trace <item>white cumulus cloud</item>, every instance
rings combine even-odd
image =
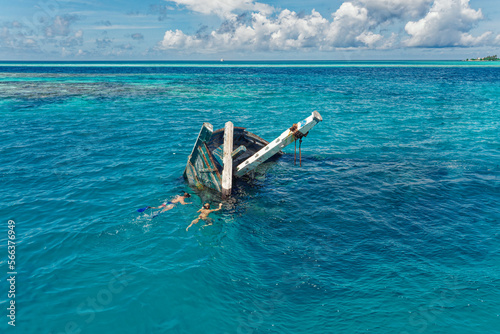
[[[252,14],[252,26],[248,26],[249,30],[243,30],[247,34],[252,31],[255,36],[253,40],[258,49],[281,50],[285,50],[305,48],[316,46],[319,39],[323,39],[325,30],[328,26],[328,20],[324,19],[319,13],[313,10],[311,14],[300,17],[295,12],[284,9],[276,18],[268,17],[261,13]]]
[[[253,1],[253,0],[178,0],[169,0],[170,2],[174,2],[179,5],[184,5],[190,10],[204,14],[214,14],[224,18],[231,18],[235,16],[235,11],[245,11],[260,12],[268,14],[274,11],[273,7],[269,5]]]
[[[406,41],[406,45],[414,47],[439,47],[462,46],[473,46],[483,43],[492,34],[488,32],[478,37],[471,36],[469,32],[483,17],[481,9],[477,10],[470,8],[469,4],[469,0],[435,0],[432,7],[426,16],[417,21],[411,21],[406,24],[405,30],[411,37]]]
[[[354,4],[350,2],[347,2],[342,4],[336,12],[332,14],[333,21],[330,25],[328,30],[326,33],[326,40],[329,45],[339,47],[346,47],[361,46],[363,38],[361,35],[365,36],[368,32],[367,30],[373,23],[369,18],[367,9]]]
[[[353,2],[360,6],[366,8],[372,18],[379,23],[394,19],[415,18],[419,18],[425,15],[429,8],[433,0],[356,0]]]

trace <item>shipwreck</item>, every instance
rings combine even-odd
[[[322,121],[322,116],[315,110],[310,116],[286,130],[270,143],[242,127],[234,127],[233,122],[227,121],[224,128],[214,131],[211,123],[203,123],[201,129],[189,158],[183,175],[190,185],[200,188],[206,187],[221,193],[223,197],[230,196],[234,179],[249,175],[260,165],[270,159],[275,159],[282,154],[281,150],[288,145],[297,141],[301,141],[315,125]]]

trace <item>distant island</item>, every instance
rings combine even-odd
[[[494,56],[489,56],[482,58],[478,58],[466,59],[466,61],[499,61],[500,59],[496,56],[498,55],[492,55]]]

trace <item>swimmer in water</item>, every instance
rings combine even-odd
[[[163,209],[160,213],[170,210],[175,207],[176,203],[180,203],[183,205],[192,204],[192,202],[188,203],[184,200],[191,197],[192,196],[188,193],[186,192],[182,195],[176,195],[176,196],[173,200],[164,202],[163,204],[157,207],[149,207],[152,209],[159,209],[163,208]]]
[[[213,212],[221,210],[222,204],[222,203],[219,204],[219,208],[217,209],[210,209],[210,205],[209,203],[205,203],[202,208],[196,212],[200,212],[200,216],[199,214],[198,218],[194,219],[191,223],[186,229],[186,232],[193,224],[197,224],[198,223],[200,219],[206,221],[209,219],[208,216],[211,212]],[[211,225],[211,221],[210,223],[208,220],[207,225]]]

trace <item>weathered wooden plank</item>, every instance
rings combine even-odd
[[[188,158],[188,162],[186,166],[186,168],[184,172],[184,177],[189,180],[188,169],[190,163],[193,167],[197,164],[195,163],[198,153],[197,147],[198,147],[203,143],[207,142],[211,138],[213,131],[213,126],[209,123],[205,122],[202,126],[192,151]]]
[[[223,153],[224,145],[221,145],[214,150],[212,152],[213,157],[214,157],[221,166],[223,166]]]
[[[233,132],[234,126],[232,122],[228,121],[225,125],[224,136],[223,162],[222,183],[222,195],[225,197],[230,195],[232,187],[233,167],[233,160],[232,156],[233,148]]]
[[[231,155],[233,159],[233,160],[237,158],[241,155],[247,151],[247,149],[244,145],[240,145],[237,149],[233,150],[233,151]]]
[[[277,138],[271,142],[252,156],[237,166],[234,176],[240,177],[253,170],[258,166],[277,153],[286,146],[295,141],[295,137],[293,133],[289,128]],[[316,110],[310,116],[297,124],[297,131],[304,135],[318,123],[323,120],[321,116]]]
[[[185,177],[188,181],[191,184],[197,186],[195,187],[200,187],[201,184],[199,182],[195,172],[194,169],[193,165],[188,161],[185,171]]]
[[[218,169],[206,168],[202,168],[198,170],[198,172],[203,173],[207,173],[216,172],[217,170]]]
[[[199,154],[198,163],[195,167],[198,172],[198,177],[206,187],[211,188],[217,191],[221,192],[222,188],[221,187],[222,182],[220,174],[218,170],[215,166],[212,156],[206,144],[202,143],[198,148]],[[205,171],[210,170],[214,171],[209,173],[205,172],[201,172],[203,170]]]
[[[222,167],[224,165],[223,160],[223,154],[224,146],[223,144],[211,152],[213,156]],[[231,155],[233,159],[234,160],[247,151],[247,149],[244,145],[240,145],[237,149],[233,150],[232,154]]]

